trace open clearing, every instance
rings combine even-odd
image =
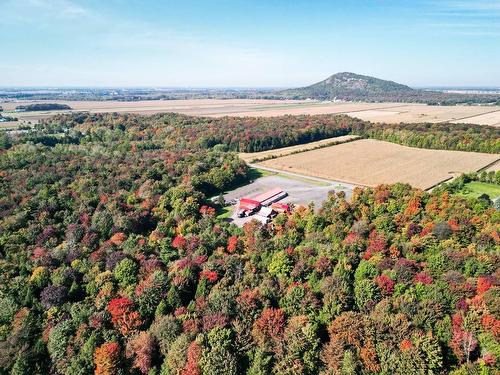
[[[384,183],[390,183],[403,182],[422,189],[428,189],[461,173],[477,171],[499,159],[500,155],[493,154],[452,151],[421,149],[403,146],[387,142],[369,139],[363,139],[338,145],[272,159],[258,164],[263,166],[300,174],[367,186],[374,186]]]
[[[62,101],[58,100],[38,101],[22,101],[0,102],[6,115],[12,115],[19,118],[23,122],[35,122],[58,113],[76,112],[107,113],[112,112],[150,114],[169,112],[175,112],[190,115],[218,117],[225,116],[249,116],[266,117],[283,115],[318,114],[345,114],[365,120],[376,122],[398,123],[403,122],[460,122],[500,126],[500,106],[430,106],[423,104],[385,103],[362,103],[326,102],[291,100],[241,99],[188,99],[186,100],[153,100],[126,102],[122,101]],[[18,105],[45,103],[55,103],[66,104],[73,108],[72,111],[13,112]]]
[[[500,186],[494,184],[475,181],[467,183],[461,191],[460,194],[465,196],[476,197],[476,198],[483,194],[487,194],[490,198],[490,199],[494,199],[500,196]]]

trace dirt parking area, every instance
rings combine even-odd
[[[344,191],[348,199],[352,196],[352,192],[354,185],[335,182],[312,178],[311,179],[289,174],[266,171],[266,175],[257,179],[246,185],[226,193],[224,197],[226,201],[235,200],[245,197],[249,198],[277,187],[281,188],[288,193],[288,196],[279,202],[307,206],[310,202],[314,203],[316,209],[321,208],[322,203],[326,200],[329,192],[336,191]],[[234,209],[229,220],[239,226],[241,226],[245,223],[252,220],[252,216],[244,218],[237,218],[236,209]]]

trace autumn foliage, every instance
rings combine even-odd
[[[126,356],[133,359],[133,367],[138,369],[142,374],[147,374],[152,366],[153,357],[155,354],[155,341],[151,334],[146,332],[140,332],[135,336],[130,339],[127,344],[126,351]]]
[[[107,309],[111,315],[111,319],[115,327],[120,330],[123,335],[127,335],[133,333],[141,326],[142,322],[140,316],[138,312],[133,310],[134,305],[132,301],[127,298],[115,298],[110,301],[107,307]]]
[[[118,373],[119,365],[120,351],[120,347],[118,343],[114,342],[107,342],[102,345],[96,349],[94,354],[95,372],[96,375],[113,375]]]
[[[424,192],[403,184],[354,189],[352,194],[330,192],[321,207],[298,207],[265,225],[255,220],[240,228],[216,216],[220,208],[210,198],[247,181],[252,175],[234,151],[257,151],[351,132],[418,146],[497,150],[498,129],[453,124],[375,125],[344,116],[285,116],[277,118],[195,118],[174,114],[140,115],[77,113],[45,120],[25,132],[8,132],[9,148],[0,151],[0,374],[179,374],[183,375],[290,374],[320,375],[343,374],[497,374],[500,356],[500,280],[499,261],[500,229],[498,212],[489,200],[460,196],[451,186]],[[500,173],[479,174],[490,183],[500,182]]]

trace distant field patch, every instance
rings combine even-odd
[[[498,159],[500,155],[466,152],[422,149],[403,146],[387,142],[370,139],[363,139],[338,145],[281,157],[265,161],[259,164],[270,168],[274,168],[295,173],[367,186],[374,186],[384,183],[390,183],[403,182],[422,189],[428,189],[443,181],[463,173],[477,171]]]
[[[23,124],[19,123],[21,122],[15,121],[10,121],[6,122],[0,122],[0,129],[16,129]]]
[[[499,109],[488,113],[472,117],[466,118],[461,120],[453,121],[455,123],[469,123],[483,125],[500,126],[500,109]]]
[[[217,217],[221,219],[226,219],[230,217],[233,213],[234,206],[226,206],[221,208],[220,208],[218,212],[217,213]]]
[[[422,122],[437,123],[443,122],[464,123],[469,123],[483,125],[494,125],[500,122],[500,112],[498,107],[486,106],[467,106],[463,105],[451,106],[432,106],[421,104],[407,104],[396,107],[386,109],[382,108],[375,110],[355,111],[347,113],[349,116],[359,118],[363,120],[374,122],[401,123],[399,122],[414,123]]]

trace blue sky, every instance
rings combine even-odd
[[[385,0],[360,1],[282,0],[0,0],[0,86],[135,86],[180,87],[289,87],[314,83],[336,72],[349,71],[389,79],[413,86],[500,86],[500,0],[427,1]]]

